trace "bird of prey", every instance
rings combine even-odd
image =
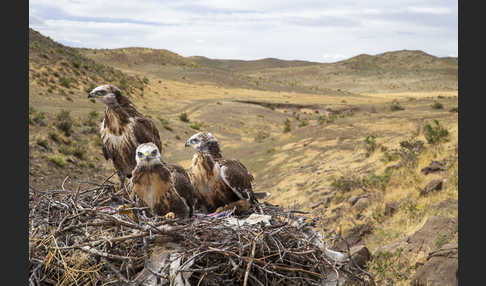
[[[133,188],[133,192],[140,197],[151,210],[153,214],[160,215],[164,215],[168,218],[174,216],[182,218],[191,217],[193,212],[193,198],[194,190],[189,177],[184,168],[177,165],[169,164],[163,161],[158,147],[152,143],[145,143],[138,146],[136,150],[136,160],[137,164],[132,173],[131,182]]]
[[[253,204],[258,203],[252,188],[252,182],[254,178],[243,164],[237,160],[229,159],[223,157],[220,149],[218,140],[210,133],[206,132],[199,132],[190,137],[185,144],[186,148],[192,145],[197,152],[193,155],[192,163],[189,169],[189,176],[196,192],[204,199],[201,202],[206,209],[211,212],[215,211],[219,212],[236,207],[236,213],[240,213],[249,209]]]
[[[100,126],[100,131],[102,142],[102,150],[106,160],[112,160],[122,186],[124,186],[125,178],[131,178],[132,170],[136,167],[135,152],[137,146],[143,143],[152,142],[161,150],[161,144],[158,130],[153,122],[137,111],[131,101],[125,96],[121,92],[116,86],[109,84],[96,87],[89,93],[88,98],[93,98],[104,103],[106,107],[104,114],[104,118]]]

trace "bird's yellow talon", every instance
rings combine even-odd
[[[167,213],[164,217],[166,218],[164,219],[174,219],[175,218],[175,214],[172,212]]]
[[[225,208],[224,207],[221,207],[217,208],[215,212],[218,213],[219,213],[225,210]]]

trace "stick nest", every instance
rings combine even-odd
[[[373,281],[371,276],[351,261],[337,262],[325,255],[324,242],[320,234],[312,228],[316,221],[305,216],[305,212],[289,210],[267,203],[252,207],[249,212],[237,217],[227,213],[219,216],[197,215],[190,219],[168,219],[158,216],[151,216],[145,208],[129,200],[123,191],[116,192],[113,184],[108,178],[100,184],[83,182],[90,187],[82,188],[82,182],[70,189],[64,188],[56,190],[38,191],[31,187],[29,193],[29,285],[228,285],[337,285],[336,280],[351,282],[355,285],[370,285]],[[241,221],[252,213],[271,216],[270,225],[262,222],[254,224],[230,225],[227,218],[237,218]],[[154,258],[160,249],[179,259],[177,269],[168,261],[154,268]],[[184,276],[189,283],[178,284],[173,278],[179,274]],[[152,284],[142,277],[156,277]]]

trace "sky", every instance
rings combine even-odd
[[[29,26],[58,42],[71,47],[100,48],[142,47],[158,49],[166,49],[184,56],[205,56],[210,58],[252,60],[270,57],[288,60],[306,60],[320,62],[334,62],[365,53],[370,55],[399,50],[420,50],[439,57],[451,56],[458,57],[458,2],[447,0],[400,0],[341,0],[335,1],[299,0],[247,0],[243,1],[223,0],[169,0],[165,1],[147,0],[122,0],[112,1],[90,0],[29,0]]]

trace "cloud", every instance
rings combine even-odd
[[[438,56],[457,54],[457,2],[433,0],[420,2],[415,0],[397,1],[383,1],[379,0],[359,1],[344,0],[337,2],[306,0],[299,1],[281,0],[254,0],[240,1],[218,0],[200,0],[196,1],[180,0],[161,1],[153,0],[138,1],[134,0],[103,1],[98,0],[29,0],[29,26],[64,44],[92,48],[113,48],[133,46],[168,49],[184,56],[200,55],[215,58],[255,59],[269,57],[323,61],[348,58],[362,53],[374,54],[397,49],[419,49]]]

